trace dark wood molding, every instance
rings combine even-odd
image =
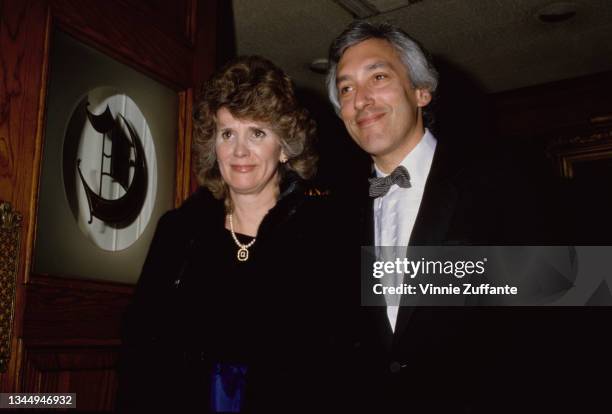
[[[132,12],[136,12],[145,17],[149,24],[153,23],[161,30],[172,36],[178,41],[186,42],[190,45],[194,45],[194,37],[197,30],[197,26],[192,14],[199,0],[150,1],[134,0],[114,0],[114,2],[121,3]]]
[[[77,408],[79,412],[88,411],[100,411],[109,412],[114,409],[115,399],[117,388],[117,374],[115,368],[118,357],[118,347],[54,347],[26,346],[23,352],[23,370],[21,380],[18,388],[19,392],[68,392],[77,394]]]
[[[25,304],[25,291],[22,287],[27,277],[30,266],[36,206],[38,176],[40,160],[42,129],[44,116],[43,103],[46,96],[46,85],[48,50],[48,35],[47,31],[49,16],[46,1],[36,1],[6,0],[0,3],[0,55],[1,72],[10,75],[1,77],[0,100],[0,199],[9,201],[23,216],[23,233],[21,243],[21,257],[16,282],[15,308],[11,346],[13,353],[9,363],[8,372],[1,376],[0,389],[9,391],[15,388],[20,369],[19,339],[22,332],[23,311]]]
[[[525,88],[490,95],[491,111],[491,123],[495,138],[524,138],[539,137],[544,139],[561,134],[582,134],[593,126],[593,121],[606,116],[612,114],[612,102],[609,91],[612,90],[612,71],[598,74]]]
[[[23,334],[19,344],[21,367],[14,389],[18,392],[76,392],[78,409],[111,412],[114,407],[117,389],[117,366],[121,344],[120,322],[132,296],[134,285],[75,279],[44,275],[33,275],[25,287],[28,301],[24,316]]]
[[[192,193],[191,182],[191,153],[193,126],[192,118],[194,93],[193,87],[179,94],[179,131],[177,143],[177,163],[176,188],[174,206],[177,207]]]
[[[25,310],[22,336],[26,344],[67,345],[87,344],[94,345],[118,345],[120,341],[120,321],[131,299],[134,287],[130,285],[112,283],[34,275],[26,286],[27,306]]]
[[[193,50],[186,39],[170,35],[153,24],[146,17],[135,13],[120,2],[108,2],[73,0],[52,0],[52,8],[53,24],[62,30],[108,55],[154,78],[178,91],[191,87],[193,81],[191,71],[193,64]]]
[[[195,49],[193,71],[193,86],[197,92],[204,82],[212,75],[216,67],[215,57],[217,53],[217,44],[219,43],[213,34],[217,32],[217,16],[219,9],[216,1],[197,2],[197,7],[194,11],[194,17],[197,21],[197,32],[195,35]]]

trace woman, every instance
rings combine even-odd
[[[298,104],[289,78],[269,61],[257,56],[234,59],[205,85],[195,109],[194,165],[202,187],[178,209],[168,213],[160,219],[125,325],[125,348],[120,386],[120,406],[126,410],[160,409],[206,411],[294,412],[321,407],[316,397],[325,395],[325,354],[330,341],[325,282],[315,278],[326,264],[320,236],[326,226],[320,198],[307,196],[303,181],[313,175],[317,158],[311,147],[316,125]]]

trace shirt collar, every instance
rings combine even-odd
[[[405,167],[410,175],[411,186],[424,186],[431,166],[435,150],[437,144],[437,140],[429,130],[425,128],[425,132],[422,138],[419,142],[407,155],[400,164]],[[377,177],[383,177],[390,174],[383,173],[374,163],[374,166]]]

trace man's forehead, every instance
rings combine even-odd
[[[362,70],[366,71],[378,69],[382,67],[392,67],[401,62],[393,46],[383,39],[369,39],[353,45],[345,50],[338,63],[338,76],[342,76],[343,72],[358,70]]]

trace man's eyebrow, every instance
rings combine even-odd
[[[383,61],[377,61],[367,65],[365,68],[366,71],[372,71],[381,68],[387,67],[389,66],[387,62]],[[348,75],[342,75],[336,78],[336,84],[338,84],[349,79],[351,77]]]
[[[377,61],[379,62],[375,62],[367,66],[366,65],[366,70],[370,71],[378,69],[382,67],[387,67],[388,65],[386,62],[382,61]]]
[[[336,78],[336,84],[338,84],[349,79],[351,77],[348,75],[343,75]]]

